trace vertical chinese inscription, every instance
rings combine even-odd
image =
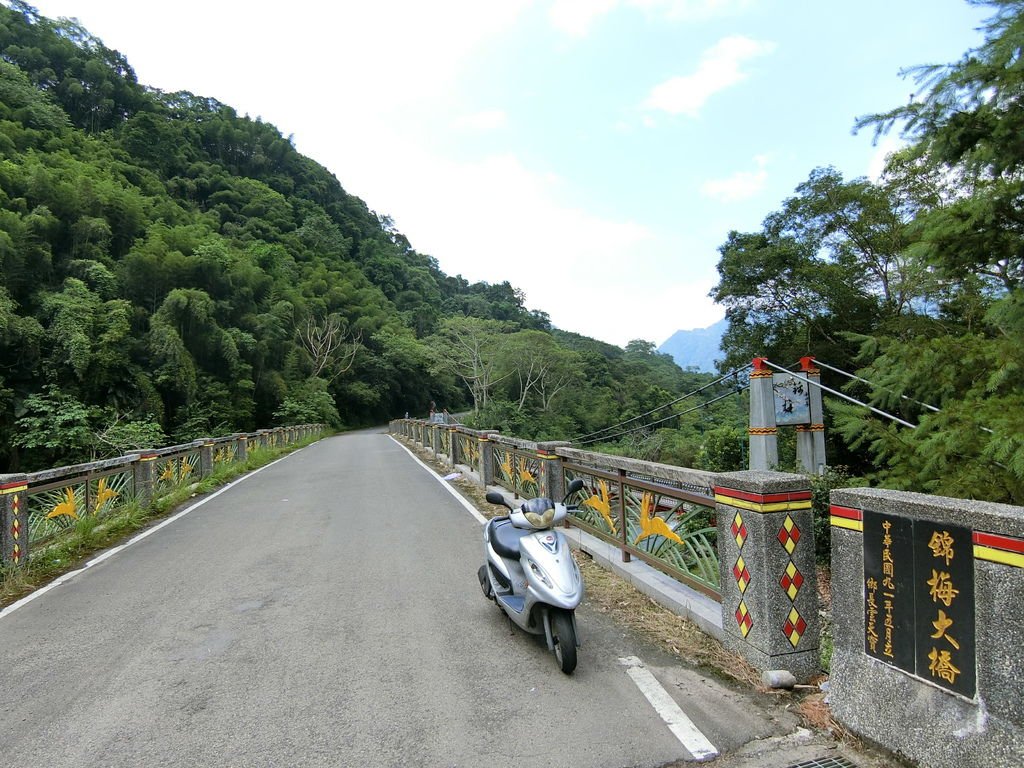
[[[915,571],[917,646],[917,675],[939,686],[972,698],[976,693],[974,591],[974,565],[972,535],[969,529],[953,525],[915,521]]]
[[[913,564],[913,523],[908,519],[880,514],[864,510],[865,644],[865,652],[873,657],[911,673],[915,671],[915,641],[914,637],[915,603]]]

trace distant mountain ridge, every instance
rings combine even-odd
[[[658,352],[669,354],[681,368],[693,367],[702,372],[715,372],[715,360],[722,358],[721,341],[729,322],[724,318],[707,328],[677,331],[658,348]]]

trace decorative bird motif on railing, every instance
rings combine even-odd
[[[682,539],[668,525],[664,519],[652,513],[654,509],[654,499],[651,493],[645,492],[642,498],[640,519],[641,533],[634,542],[634,546],[647,537],[659,535],[682,544]]]

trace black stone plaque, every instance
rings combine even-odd
[[[972,534],[969,529],[953,525],[919,521],[914,522],[915,599],[916,605],[916,675],[971,699],[976,694],[974,563]]]
[[[912,520],[863,510],[865,614],[865,652],[872,657],[911,673],[915,673],[915,621],[914,524]]]

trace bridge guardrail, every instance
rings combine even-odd
[[[580,450],[565,442],[533,442],[463,427],[450,428],[451,443],[445,444],[436,429],[427,440],[416,420],[400,419],[391,422],[390,433],[410,439],[419,436],[419,442],[450,466],[468,466],[483,485],[497,484],[518,495],[540,495],[560,500],[568,483],[579,477],[586,484],[580,508],[567,522],[618,548],[624,561],[634,557],[720,604],[721,623],[713,634],[760,670],[789,669],[800,680],[811,680],[820,670],[817,587],[811,486],[807,476],[764,471],[714,473]]]
[[[712,598],[720,600],[714,489],[714,474],[574,449],[563,443],[540,443],[460,426],[449,428],[422,420],[404,419],[392,422],[391,430],[442,456],[449,463],[467,466],[486,485],[497,485],[520,497],[543,495],[560,498],[567,484],[578,477],[586,483],[580,510],[571,515],[571,524],[619,547],[625,561],[634,556]]]
[[[292,426],[197,440],[190,443],[134,453],[115,458],[29,473],[0,475],[0,565],[21,566],[27,562],[31,551],[54,540],[86,519],[102,520],[132,501],[146,507],[155,499],[212,473],[218,464],[247,460],[250,445],[269,448],[283,446],[309,438],[322,432],[323,424]]]
[[[572,516],[574,525],[619,547],[626,562],[633,556],[714,599],[721,601],[713,474],[564,447],[557,447],[556,452],[561,458],[565,485],[577,478],[584,480],[586,497]],[[683,487],[680,477],[686,478],[688,487],[703,490],[698,492]]]

